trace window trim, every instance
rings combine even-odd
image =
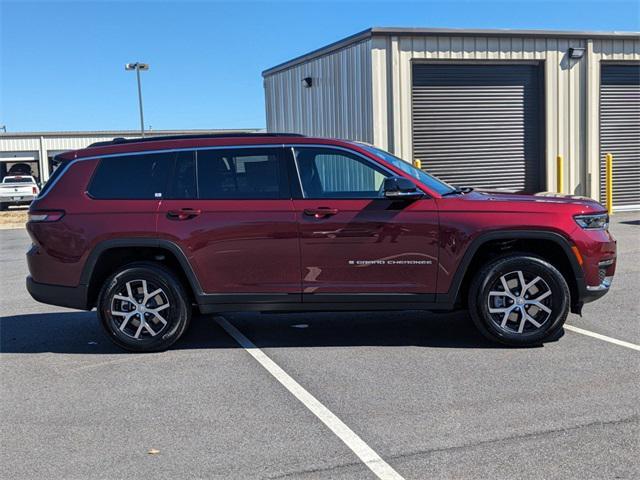
[[[196,184],[197,198],[192,199],[196,201],[260,201],[289,200],[292,198],[291,185],[287,164],[288,160],[284,146],[280,144],[274,144],[270,146],[259,146],[258,149],[265,150],[272,150],[278,164],[278,191],[276,197],[265,197],[261,198],[257,197],[251,198],[238,197],[218,198],[201,198],[199,184]],[[241,151],[246,150],[245,146],[227,146],[220,148],[216,148],[216,150]],[[213,150],[209,148],[204,148],[200,149],[195,149],[196,183],[199,180],[198,155],[197,150]],[[230,157],[236,158],[235,154]],[[271,156],[268,152],[266,156]]]
[[[389,200],[384,197],[360,197],[356,196],[350,197],[307,197],[303,189],[297,158],[295,152],[295,148],[316,148],[328,150],[337,150],[346,152],[362,159],[367,163],[383,171],[391,177],[398,177],[399,175],[382,164],[377,162],[363,154],[354,150],[340,146],[327,144],[287,144],[291,151],[291,158],[294,163],[297,174],[297,179],[301,195],[301,199],[310,200],[367,200],[371,201],[380,200]],[[424,193],[423,189],[416,185],[417,189]]]
[[[51,192],[56,185],[67,173],[72,166],[83,161],[99,160],[112,157],[140,155],[156,153],[167,153],[191,151],[228,149],[233,148],[251,149],[267,148],[282,149],[285,153],[282,158],[286,161],[292,161],[297,170],[297,165],[294,153],[292,149],[296,147],[315,147],[342,150],[356,155],[388,172],[392,176],[403,176],[391,170],[384,165],[353,149],[337,145],[329,144],[307,143],[288,143],[284,144],[276,143],[269,143],[267,144],[233,145],[205,146],[193,146],[181,148],[146,150],[142,151],[131,151],[89,156],[77,158],[71,160],[60,166],[62,170],[50,187],[45,191],[41,191],[37,198],[39,200],[45,197]],[[296,180],[291,178],[290,169],[287,169],[290,186],[290,198],[296,198],[295,190],[290,183]],[[415,186],[429,198],[433,196],[418,185]],[[93,177],[94,170],[85,189],[85,193],[88,197],[87,189]],[[298,178],[297,187],[302,193],[301,181]],[[359,198],[351,197],[343,200],[356,200]],[[368,198],[365,200],[378,200]],[[159,201],[160,199],[152,199]]]

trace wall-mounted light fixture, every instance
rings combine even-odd
[[[568,52],[569,56],[569,58],[574,59],[579,59],[583,57],[585,52],[585,48],[581,47],[570,47]]]
[[[304,77],[302,81],[303,85],[305,88],[309,88],[312,87],[313,82],[311,77]]]

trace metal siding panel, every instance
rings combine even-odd
[[[548,167],[555,165],[556,154],[560,153],[558,149],[558,119],[557,115],[558,101],[558,76],[559,68],[558,53],[556,49],[552,49],[550,45],[548,50],[546,50],[550,41],[545,43],[546,58],[545,65],[545,85],[547,94],[545,96],[545,122],[546,144],[546,181],[547,189],[552,185],[556,185],[556,169]],[[536,41],[536,50],[541,47]]]
[[[427,44],[427,38],[423,37],[412,37],[412,42],[413,58],[425,58],[427,49],[426,42]]]
[[[488,59],[499,59],[500,55],[499,50],[500,50],[499,39],[497,38],[489,38],[488,41]]]
[[[425,41],[426,43],[426,54],[425,58],[434,59],[439,57],[439,52],[438,37],[427,37]]]
[[[510,59],[511,57],[511,50],[512,52],[511,43],[511,39],[502,37],[499,40],[499,58],[502,59]]]
[[[284,70],[267,76],[265,86],[265,95],[274,101],[267,101],[267,131],[283,131],[314,135],[360,140],[371,142],[373,138],[373,132],[371,115],[372,100],[371,41],[368,39]],[[305,88],[302,84],[302,79],[308,76],[313,79],[313,87]]]
[[[387,106],[389,97],[388,92],[388,83],[389,79],[387,78],[388,62],[387,39],[378,37],[373,39],[372,50],[372,56],[370,70],[372,77],[372,117],[373,143],[381,148],[388,150],[389,146],[388,116],[389,114]]]
[[[520,60],[524,58],[524,48],[523,39],[521,38],[513,38],[511,44],[511,50],[512,48],[511,58]]]
[[[486,59],[488,54],[488,39],[486,38],[476,38],[475,41],[476,55],[476,59]]]
[[[532,65],[499,65],[415,64],[413,74],[413,134],[414,156],[422,160],[425,169],[446,181],[459,185],[516,190],[535,191],[539,190],[541,159],[539,121],[539,99],[540,89],[537,67]]]
[[[604,157],[606,153],[611,153],[613,157],[613,202],[615,207],[634,206],[640,207],[640,64],[636,65],[603,65],[601,69],[600,108],[600,197],[605,199],[605,166]]]

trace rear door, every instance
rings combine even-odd
[[[91,178],[86,194],[93,200],[89,203],[71,201],[65,209],[70,215],[66,219],[66,223],[77,221],[77,233],[90,232],[105,232],[103,236],[91,235],[100,241],[125,237],[136,238],[153,238],[155,234],[157,210],[164,191],[170,170],[173,164],[175,154],[170,152],[157,153],[131,153],[104,157],[95,161],[99,162]],[[82,173],[82,169],[89,168],[93,160],[79,162],[75,168],[70,170],[68,176],[75,172]],[[60,193],[55,196],[61,198]]]
[[[158,218],[158,235],[177,243],[188,257],[204,293],[208,295],[212,303],[291,302],[300,300],[300,271],[297,227],[289,187],[289,181],[282,147],[233,148],[225,147],[181,152],[177,159],[166,197],[161,202]]]
[[[300,229],[303,299],[308,302],[341,301],[432,301],[436,287],[438,240],[438,220],[435,200],[428,198],[410,202],[388,200],[383,196],[382,185],[385,177],[394,175],[372,160],[350,150],[318,146],[301,146],[293,149],[301,190],[300,198],[293,200]]]

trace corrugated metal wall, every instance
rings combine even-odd
[[[385,146],[404,159],[412,160],[411,64],[417,62],[442,61],[460,62],[516,62],[529,61],[540,62],[545,71],[545,129],[546,189],[553,190],[556,184],[556,155],[564,155],[564,192],[587,195],[599,199],[598,103],[600,60],[640,61],[640,39],[608,40],[591,41],[586,39],[556,38],[422,36],[378,36],[373,38],[373,98],[390,99],[386,102],[375,102],[374,128],[388,128],[390,132]],[[586,56],[581,59],[569,59],[568,52],[570,47],[587,47]]]
[[[267,122],[267,131],[272,132],[289,132],[373,142],[373,126],[371,79],[371,50],[370,39],[360,42],[265,77],[264,81]],[[313,84],[311,88],[304,88],[302,80],[307,77],[311,77]]]

